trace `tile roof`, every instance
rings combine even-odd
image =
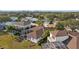
[[[33,31],[32,32],[27,34],[27,37],[30,38],[35,38],[36,39],[41,37],[43,33],[43,27],[36,27],[32,28]]]
[[[30,30],[33,30],[34,31],[42,29],[44,29],[44,27],[42,26],[37,26],[32,28],[28,29]]]
[[[53,31],[52,34],[53,35],[57,37],[58,36],[67,36],[68,35],[66,31],[64,30],[55,30],[57,31]]]
[[[69,34],[70,34],[77,37],[79,36],[79,33],[77,32],[69,32]]]
[[[77,48],[77,38],[72,38],[67,45],[68,48],[73,49]]]
[[[38,38],[36,32],[32,32],[28,34],[27,33],[27,38]]]

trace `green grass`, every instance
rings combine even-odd
[[[32,41],[26,40],[22,42],[21,45],[22,48],[29,48],[27,49],[31,48],[32,49],[40,48],[42,47],[38,46],[39,45],[31,42]]]
[[[39,48],[40,49],[42,47],[37,44],[30,42],[32,41],[25,40],[21,42],[18,42],[14,41],[12,45],[12,48],[15,49],[15,48],[18,49],[26,49],[24,48],[29,49],[38,49]]]
[[[7,34],[3,35],[0,35],[0,48],[10,48],[13,40],[12,39],[11,35]]]
[[[3,34],[5,35],[0,35],[0,48],[11,49],[35,49],[42,48],[37,44],[30,42],[32,41],[25,40],[21,42],[18,42],[15,38],[15,36],[13,36],[10,34]]]
[[[0,35],[3,35],[8,33],[4,31],[0,31]]]

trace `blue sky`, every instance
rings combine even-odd
[[[0,0],[0,10],[79,10],[79,6],[78,8],[79,4],[79,0]]]

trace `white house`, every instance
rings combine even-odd
[[[21,21],[28,20],[32,21],[30,22],[33,23],[39,20],[37,18],[29,17],[25,17],[24,19],[23,17]]]
[[[17,22],[6,22],[5,24],[8,26],[15,26],[17,28],[24,28],[31,27],[31,21],[27,19],[23,18],[21,21]]]
[[[36,18],[33,18],[29,19],[33,22],[35,22],[39,20]]]
[[[51,42],[63,42],[65,40],[69,38],[69,36],[68,36],[66,31],[64,30],[59,30],[51,32],[49,38],[48,36],[48,41]]]
[[[25,18],[20,21],[18,22],[7,22],[5,23],[7,27],[8,26],[14,26],[16,30],[12,30],[11,32],[15,34],[17,31],[21,34],[20,35],[19,37],[23,39],[25,38],[26,40],[26,34],[30,32],[30,30],[29,30],[31,27],[31,21],[29,20],[25,20]]]

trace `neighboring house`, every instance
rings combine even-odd
[[[32,18],[30,19],[32,23],[34,23],[39,20],[36,18]]]
[[[79,33],[79,29],[75,29],[75,31]]]
[[[37,43],[41,38],[42,40],[42,35],[44,31],[44,27],[42,26],[37,26],[39,27],[30,28],[32,29],[29,29],[33,31],[27,34],[27,40],[29,40],[35,43]]]
[[[26,28],[31,27],[31,21],[29,20],[22,20],[18,22],[6,22],[5,24],[8,26],[15,26],[17,28]]]
[[[40,29],[44,31],[45,27],[43,26],[38,26],[28,29],[34,31],[40,30]]]
[[[55,28],[58,22],[59,21],[54,21],[51,23],[52,22],[47,20],[45,21],[44,21],[43,25],[46,27],[51,27]]]
[[[45,20],[43,24],[45,26],[43,27],[48,27],[48,26],[50,22],[51,21]]]
[[[14,26],[16,30],[14,30],[10,31],[14,34],[16,34],[18,32],[20,36],[18,36],[22,39],[26,39],[26,34],[31,31],[28,30],[31,28],[31,24],[30,20],[24,20],[22,19],[21,21],[17,22],[7,22],[5,23],[7,27],[8,26]]]
[[[5,24],[1,23],[0,24],[0,31],[4,30],[5,26]]]
[[[17,17],[10,17],[10,18],[13,22],[17,20],[19,18]]]
[[[65,27],[66,31],[72,31],[72,29],[68,26]]]
[[[54,25],[52,24],[48,24],[48,27],[51,28],[53,27],[54,29]]]
[[[25,17],[24,19],[23,17],[21,21],[24,21],[29,20],[31,23],[31,25],[36,26],[38,26],[38,24],[34,23],[39,20],[37,18],[29,17]]]
[[[44,29],[51,30],[55,29],[55,27],[54,23],[51,23],[51,21],[45,20],[43,24],[43,26],[46,28]]]
[[[79,18],[74,19],[77,21],[79,21]]]
[[[53,27],[57,27],[56,26],[58,22],[59,21],[53,21]]]
[[[46,27],[48,27],[49,22],[45,22],[42,24]]]
[[[32,26],[39,26],[39,25],[35,23],[31,23]]]
[[[22,19],[26,20],[30,20],[31,22],[35,22],[39,20],[36,18],[30,17],[26,17]]]
[[[50,36],[46,39],[49,39],[46,41],[48,42],[44,44],[43,43],[42,48],[53,49],[67,49],[66,45],[62,42],[66,40],[70,37],[66,34],[68,33],[64,30],[55,30],[57,31],[50,32]]]
[[[48,41],[51,42],[62,42],[67,39],[69,38],[69,37],[66,31],[64,30],[55,30],[57,31],[50,32],[50,36],[48,37]]]
[[[68,41],[65,41],[66,44],[69,49],[79,49],[79,33],[77,32],[69,32],[70,39],[69,37]]]
[[[6,22],[5,25],[8,26],[12,26],[13,24],[13,22]]]
[[[48,26],[46,27],[44,26],[46,30],[51,30],[51,31],[55,29],[55,26],[54,28],[53,24],[48,24]]]
[[[32,17],[25,17],[25,19],[29,19],[28,20],[32,19]]]

